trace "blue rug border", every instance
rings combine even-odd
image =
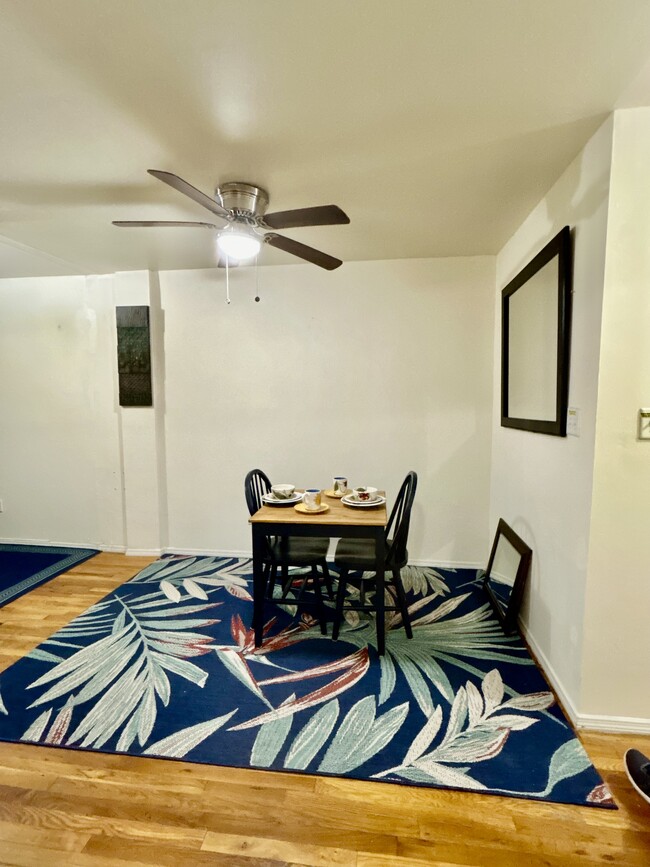
[[[84,562],[100,553],[100,549],[81,548],[62,546],[33,545],[14,543],[0,543],[0,552],[44,554],[67,554],[68,556],[23,580],[0,592],[0,608],[71,568]]]

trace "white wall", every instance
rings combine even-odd
[[[256,275],[252,268],[232,272],[232,305],[224,305],[224,271],[115,274],[102,277],[0,281],[3,369],[0,396],[2,403],[0,496],[6,503],[0,518],[0,538],[19,540],[36,539],[142,550],[250,551],[250,536],[243,492],[244,473],[259,465],[274,479],[327,487],[333,474],[347,474],[352,484],[378,484],[393,496],[408,469],[419,473],[410,547],[413,560],[484,564],[488,546],[486,520],[489,485],[494,258],[352,262],[331,273],[304,264],[259,269],[260,304],[254,302]],[[150,304],[155,378],[153,410],[117,406],[114,304]]]
[[[587,576],[598,373],[611,150],[612,120],[607,120],[497,256],[496,269],[497,297],[495,322],[493,444],[490,507],[490,530],[493,535],[499,517],[503,517],[533,548],[533,564],[522,616],[527,634],[569,709],[574,711],[580,699],[585,597]],[[569,404],[580,409],[580,438],[561,438],[500,427],[500,296],[501,290],[566,223],[575,228],[575,246]]]
[[[393,498],[407,470],[417,470],[419,478],[409,550],[414,560],[485,563],[488,545],[486,521],[489,480],[494,259],[482,258],[353,262],[331,273],[303,264],[259,269],[260,304],[255,304],[255,271],[250,269],[231,272],[231,306],[224,304],[224,271],[166,272],[160,275],[166,334],[166,437],[170,547],[180,550],[251,550],[243,490],[244,473],[259,465],[274,481],[328,487],[333,475],[346,474],[352,484],[371,484],[386,488]]]
[[[275,480],[326,486],[334,474],[347,474],[352,483],[381,484],[393,497],[407,470],[416,469],[420,479],[409,548],[413,561],[484,564],[498,517],[504,517],[534,548],[533,568],[523,613],[526,633],[570,711],[581,723],[601,725],[606,716],[632,729],[649,716],[650,634],[646,626],[650,605],[648,507],[650,445],[635,440],[636,410],[650,404],[650,246],[650,215],[645,192],[650,186],[650,108],[616,113],[601,128],[495,259],[487,257],[349,263],[331,274],[307,265],[238,270],[232,273],[232,306],[224,305],[224,271],[0,280],[0,500],[0,538],[137,550],[249,551],[251,545],[243,494],[244,474],[259,465]],[[570,405],[580,408],[580,438],[557,438],[500,427],[500,289],[567,223],[575,229]],[[150,304],[155,377],[153,410],[118,408],[114,304]]]
[[[122,546],[120,457],[114,400],[113,364],[106,362],[115,358],[113,295],[102,292],[95,282],[82,277],[0,280],[0,495],[5,509],[0,515],[0,539],[108,547]]]
[[[650,406],[650,162],[650,108],[619,111],[615,115],[610,206],[605,281],[589,571],[585,626],[582,712],[586,715],[609,716],[614,727],[625,728],[630,718],[644,718],[650,731],[650,443],[636,440],[637,409]]]
[[[153,407],[118,407],[117,411],[121,452],[124,520],[124,540],[127,554],[155,554],[166,548],[168,539],[167,528],[166,471],[165,436],[164,319],[160,304],[159,276],[154,272],[122,272],[98,279],[112,285],[116,306],[149,306],[149,314]],[[109,358],[108,363],[115,365]]]

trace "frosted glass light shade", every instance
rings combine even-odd
[[[231,231],[226,230],[217,236],[216,244],[220,252],[226,256],[233,259],[249,259],[254,257],[259,253],[261,246],[260,241],[254,236],[245,232]]]

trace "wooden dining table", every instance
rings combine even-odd
[[[376,578],[377,622],[383,625],[385,544],[385,531],[387,523],[386,503],[375,507],[354,507],[345,505],[339,499],[322,494],[322,502],[329,507],[327,511],[320,513],[298,512],[293,505],[263,505],[249,520],[252,530],[254,588],[253,625],[256,647],[262,644],[266,587],[263,558],[265,550],[265,538],[271,536],[287,537],[292,536],[340,538],[344,537],[369,538],[374,540],[376,559]],[[378,627],[378,650],[381,655],[384,651],[384,630]],[[383,491],[378,491],[380,495],[385,495]]]

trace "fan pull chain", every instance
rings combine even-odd
[[[229,290],[229,257],[226,256],[226,302],[229,306],[231,302]]]
[[[257,256],[255,262],[255,271],[256,287],[256,291],[255,302],[260,302],[259,291],[259,256]]]

